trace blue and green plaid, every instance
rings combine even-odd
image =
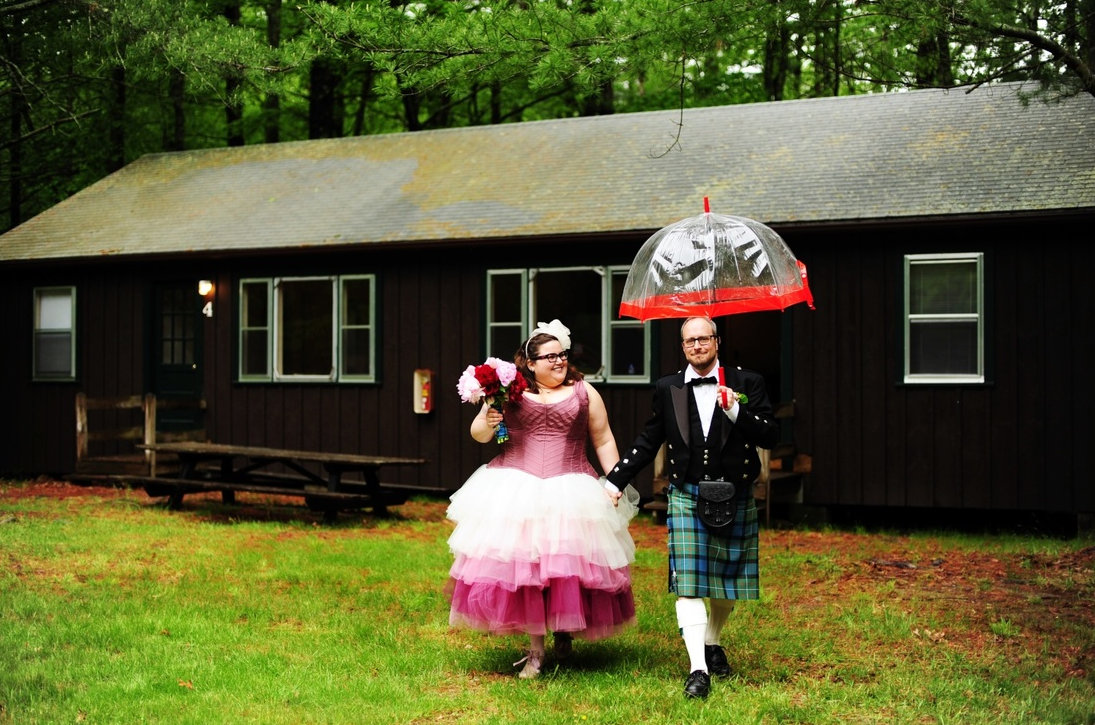
[[[697,484],[670,485],[668,496],[669,591],[683,597],[709,597],[734,600],[759,598],[759,527],[756,505],[751,495],[740,497],[734,520],[724,534],[712,535],[695,513]]]

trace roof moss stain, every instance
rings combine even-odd
[[[712,210],[777,223],[1095,208],[1095,98],[1081,96],[1050,105],[1036,101],[1023,107],[1013,84],[962,92],[923,91],[672,111],[190,151],[147,155],[5,234],[0,241],[0,261],[97,256],[313,247],[394,242],[429,242],[652,230],[700,211],[704,195],[711,198]]]

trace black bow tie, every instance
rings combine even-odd
[[[710,376],[706,377],[697,377],[690,380],[688,384],[691,385],[698,385],[717,384],[716,378]]]

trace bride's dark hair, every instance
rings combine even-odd
[[[529,361],[538,356],[540,347],[551,341],[558,341],[557,337],[544,333],[538,333],[522,344],[514,356],[514,362],[519,372],[525,377],[530,392],[536,393],[540,392],[534,376],[528,365]],[[583,374],[567,360],[567,373],[563,383],[570,386],[574,381],[583,379]]]

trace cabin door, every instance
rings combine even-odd
[[[203,318],[202,311],[204,301],[198,293],[196,280],[183,282],[167,282],[156,285],[153,291],[153,315],[151,328],[153,391],[159,400],[198,400],[203,396],[202,343]],[[202,427],[203,411],[187,407],[178,409],[162,408],[157,413],[157,431],[183,431]]]

